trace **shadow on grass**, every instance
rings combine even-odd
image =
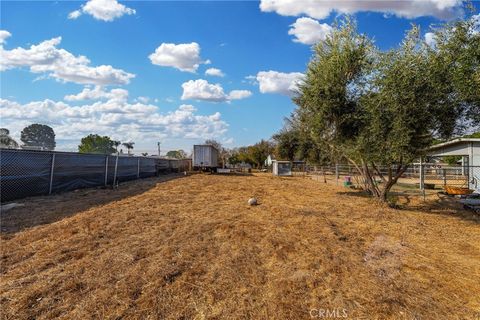
[[[463,204],[458,201],[461,199],[455,197],[438,194],[430,194],[424,200],[422,195],[405,193],[397,193],[396,195],[398,206],[397,207],[402,210],[414,210],[429,214],[443,215],[473,222],[480,223],[480,215],[471,210],[463,208]]]
[[[468,209],[464,209],[458,198],[439,194],[435,192],[430,192],[424,200],[422,193],[421,194],[412,190],[396,191],[398,190],[389,192],[388,200],[392,208],[399,210],[407,210],[418,211],[423,213],[441,215],[457,218],[477,223],[480,223],[480,215]],[[372,198],[367,192],[360,190],[351,190],[353,191],[337,192],[337,194],[360,198]]]
[[[135,180],[121,183],[115,190],[110,187],[104,188],[91,188],[83,189],[47,196],[38,196],[21,199],[13,201],[22,205],[21,207],[16,207],[5,212],[0,212],[0,230],[2,237],[8,237],[24,229],[46,224],[52,223],[86,210],[92,207],[99,206],[128,197],[134,196],[145,192],[154,187],[159,183],[183,177],[183,174],[167,174],[156,177]]]
[[[353,190],[351,191],[337,192],[338,195],[342,195],[347,196],[365,198],[371,198],[371,196],[366,192],[362,190]]]

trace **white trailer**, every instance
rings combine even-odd
[[[194,145],[193,150],[193,156],[192,163],[194,170],[207,170],[214,171],[218,166],[218,160],[219,152],[214,146],[210,145]]]

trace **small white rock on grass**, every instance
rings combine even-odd
[[[257,205],[258,203],[256,198],[251,198],[248,200],[248,204],[251,206]]]

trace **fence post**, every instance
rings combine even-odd
[[[49,196],[52,193],[53,183],[54,168],[55,162],[55,153],[52,153],[51,170],[50,175],[49,192]]]
[[[105,174],[104,185],[107,186],[108,178],[108,162],[109,158],[107,154],[105,164]]]
[[[117,153],[115,164],[114,177],[113,182],[113,186],[115,186],[117,176],[118,160],[119,156]]]
[[[138,158],[137,161],[137,179],[141,178],[140,177],[140,158]]]
[[[443,176],[444,186],[446,186],[447,182],[446,174],[446,170],[447,169],[443,168]]]
[[[424,191],[424,166],[422,160],[420,160],[419,171],[419,182],[420,190]]]
[[[339,172],[338,163],[335,164],[335,168],[336,184],[338,185],[339,176]]]

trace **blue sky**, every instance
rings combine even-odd
[[[397,46],[412,22],[421,26],[425,34],[431,24],[463,16],[460,0],[413,0],[400,2],[376,1],[360,4],[310,0],[291,2],[283,0],[190,2],[92,0],[87,2],[65,1],[1,1],[1,32],[2,49],[0,114],[2,127],[8,128],[16,139],[24,126],[35,122],[51,125],[57,134],[57,150],[75,150],[81,137],[91,133],[105,134],[122,141],[136,142],[135,152],[155,153],[157,141],[162,141],[162,150],[179,149],[191,150],[191,145],[213,137],[230,147],[252,144],[263,138],[268,138],[282,127],[283,119],[294,110],[289,91],[304,71],[312,54],[311,44],[325,37],[335,18],[341,13],[353,13],[357,20],[360,31],[372,36],[381,50]]]

